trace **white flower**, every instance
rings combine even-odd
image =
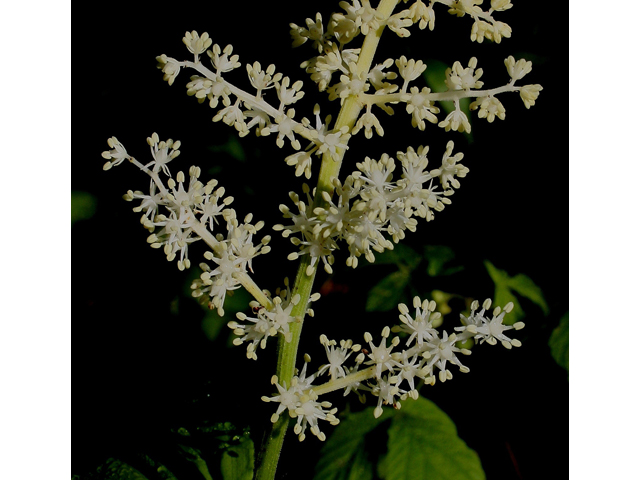
[[[331,118],[329,115],[323,123],[321,119],[319,105],[314,106],[314,112],[316,119],[315,138],[314,142],[318,147],[317,155],[321,155],[328,152],[334,160],[339,161],[341,153],[348,149],[348,142],[350,135],[348,126],[344,126],[339,130],[329,130],[328,127]]]
[[[349,74],[341,75],[340,79],[340,83],[329,89],[330,96],[330,100],[337,98],[341,98],[341,103],[349,96],[356,96],[369,90],[370,85],[367,79],[367,72],[361,71],[359,73],[356,62],[351,62],[349,65]]]
[[[255,226],[251,224],[252,214],[248,214],[245,218],[244,223],[239,224],[236,218],[228,218],[227,222],[228,240],[232,253],[240,260],[239,269],[243,271],[250,270],[253,274],[252,263],[253,258],[261,254],[265,254],[269,252],[271,248],[267,245],[271,237],[266,235],[257,246],[253,244],[253,235],[263,228],[264,222],[260,220]]]
[[[481,118],[486,118],[489,123],[492,123],[496,117],[502,120],[505,118],[505,109],[501,102],[495,96],[487,96],[476,99],[477,100],[470,104],[470,110],[475,110],[479,108],[478,117]]]
[[[432,179],[440,172],[436,169],[429,172],[425,171],[428,165],[427,154],[429,150],[429,146],[419,146],[417,152],[412,147],[408,147],[407,152],[397,152],[397,157],[401,162],[403,170],[401,182],[407,192],[420,191],[423,184]]]
[[[263,396],[262,401],[279,403],[278,408],[271,418],[272,423],[277,422],[281,414],[287,410],[291,418],[298,418],[293,430],[301,442],[305,439],[305,432],[308,425],[310,426],[310,431],[323,442],[327,437],[319,430],[318,420],[326,420],[332,425],[336,425],[340,422],[335,416],[337,408],[329,409],[332,403],[326,402],[318,402],[318,397],[311,388],[312,377],[306,380],[306,363],[299,376],[294,376],[291,382],[291,387],[287,388],[286,383],[279,385],[277,376],[272,376],[272,384],[276,385],[279,395],[269,397]]]
[[[212,41],[209,37],[208,33],[206,32],[201,36],[195,31],[189,32],[187,31],[183,39],[183,42],[187,47],[190,52],[194,54],[195,58],[195,61],[197,64],[199,55],[206,51],[212,43]]]
[[[478,307],[478,302],[474,301],[471,306],[471,314],[467,317],[460,315],[463,326],[455,329],[462,332],[468,336],[472,336],[481,343],[486,342],[494,346],[499,340],[503,346],[508,349],[521,346],[521,342],[516,339],[512,339],[506,336],[504,332],[512,329],[519,330],[524,327],[524,322],[518,322],[513,325],[503,325],[505,315],[511,312],[514,306],[511,301],[502,309],[498,306],[493,310],[491,319],[485,316],[485,311],[491,307],[491,300],[488,299],[483,302],[482,309],[476,315],[475,311]]]
[[[120,165],[124,160],[132,158],[127,152],[123,145],[119,142],[115,136],[108,139],[107,143],[111,150],[102,152],[102,157],[109,161],[103,165],[103,170],[108,170],[114,166]]]
[[[494,37],[494,29],[493,25],[487,22],[482,20],[476,19],[472,26],[470,38],[471,38],[471,41],[475,41],[479,43],[483,42],[485,38],[491,41]]]
[[[454,145],[453,141],[448,141],[445,152],[442,159],[442,164],[439,170],[439,176],[441,184],[445,189],[449,188],[449,182],[455,188],[460,188],[460,183],[455,177],[464,178],[469,171],[468,168],[458,163],[463,159],[464,155],[462,152],[459,152],[452,157],[451,155],[453,151]]]
[[[316,149],[301,152],[297,152],[285,158],[285,162],[289,165],[295,167],[295,175],[298,177],[304,174],[307,179],[310,179],[311,177],[312,154]]]
[[[299,441],[305,440],[305,432],[307,425],[310,425],[310,430],[320,441],[326,441],[326,435],[320,431],[318,424],[318,420],[324,420],[329,421],[331,425],[335,425],[339,424],[339,420],[334,416],[337,412],[337,408],[328,410],[331,406],[331,402],[318,402],[317,397],[311,389],[308,394],[303,394],[300,398],[300,404],[295,410],[295,414],[298,416],[296,425],[294,427],[294,433],[298,435]]]
[[[329,363],[322,366],[318,372],[318,377],[328,371],[332,380],[344,377],[348,374],[347,373],[343,364],[352,354],[360,349],[360,345],[353,345],[352,340],[340,340],[340,347],[336,347],[337,343],[334,339],[330,341],[323,333],[320,338],[320,342],[324,346],[327,357]]]
[[[179,73],[181,67],[181,63],[172,58],[168,57],[164,54],[163,54],[155,58],[158,62],[157,68],[162,70],[163,74],[164,72],[163,80],[167,81],[169,85],[172,85],[176,78]]]
[[[135,199],[141,199],[142,203],[138,206],[133,208],[133,212],[138,212],[145,211],[144,216],[148,219],[154,219],[160,206],[167,205],[163,194],[159,192],[155,193],[155,184],[152,184],[151,190],[149,195],[144,195],[143,192],[139,191],[134,192],[130,190],[127,193],[123,198],[128,201],[131,201]]]
[[[311,275],[318,264],[318,259],[321,259],[324,265],[324,270],[329,274],[334,273],[331,266],[334,262],[335,258],[331,252],[337,248],[336,242],[330,237],[326,238],[319,236],[310,236],[305,240],[301,240],[297,238],[291,238],[293,244],[300,247],[300,251],[289,254],[287,258],[292,261],[307,253],[311,258],[311,262],[306,271],[307,276]]]
[[[418,78],[426,70],[427,66],[420,60],[417,61],[413,59],[408,60],[404,55],[395,61],[395,63],[399,71],[400,76],[405,80],[401,90],[401,91],[405,93],[409,82]]]
[[[354,135],[358,133],[363,127],[364,129],[365,137],[368,139],[372,138],[373,134],[372,128],[375,128],[376,132],[379,136],[384,136],[384,131],[379,121],[375,115],[371,111],[369,107],[365,113],[359,118],[354,127],[351,133]]]
[[[212,50],[207,50],[207,53],[210,57],[213,65],[216,69],[216,73],[228,72],[236,68],[240,67],[239,55],[232,55],[233,49],[232,45],[227,45],[223,52],[217,44],[214,44]]]
[[[429,30],[433,31],[434,27],[435,19],[435,15],[431,1],[428,6],[424,4],[421,0],[417,0],[410,6],[409,10],[412,17],[413,22],[416,23],[419,21],[419,27],[421,30],[425,29],[428,24]]]
[[[272,415],[271,420],[274,423],[278,421],[280,414],[287,410],[292,418],[295,418],[295,410],[300,404],[300,396],[301,392],[297,385],[297,377],[292,378],[291,387],[287,388],[286,381],[281,386],[278,382],[278,377],[274,375],[271,380],[271,383],[275,385],[278,391],[279,395],[269,397],[263,396],[262,400],[266,402],[278,402],[279,404],[275,414]]]
[[[413,305],[416,310],[414,318],[409,314],[409,310],[405,304],[399,304],[398,308],[401,314],[399,318],[403,324],[393,328],[393,332],[404,332],[410,335],[405,345],[410,346],[414,339],[420,347],[421,346],[439,335],[433,326],[433,322],[438,320],[441,316],[440,312],[435,312],[436,305],[434,301],[425,300],[421,302],[419,297],[415,296],[413,300]]]
[[[308,17],[305,21],[307,28],[297,26],[296,24],[290,23],[291,28],[290,32],[293,39],[293,48],[304,44],[308,40],[313,40],[313,47],[319,51],[317,52],[322,52],[325,36],[323,29],[322,17],[320,13],[316,13],[315,21],[309,18]]]
[[[436,123],[438,120],[435,114],[439,113],[439,108],[434,106],[434,102],[428,99],[427,95],[430,93],[430,89],[424,86],[421,91],[415,86],[410,88],[410,96],[407,101],[406,112],[412,114],[412,126],[424,131],[425,127],[424,119],[432,123]]]
[[[340,6],[346,11],[346,15],[341,13],[335,13],[331,16],[331,20],[328,27],[328,33],[336,38],[336,40],[342,44],[346,44],[353,40],[360,32],[360,27],[362,20],[358,13],[361,7],[359,0],[353,0],[353,5],[351,5],[345,1],[340,3]]]
[[[524,104],[527,109],[534,105],[539,95],[539,92],[543,89],[541,85],[536,84],[534,85],[528,85],[521,87],[520,92],[521,99],[523,100]]]
[[[369,332],[365,332],[364,336],[365,340],[370,346],[369,361],[365,362],[366,365],[376,365],[376,379],[382,379],[382,369],[383,367],[391,372],[398,364],[393,358],[391,354],[392,349],[399,344],[399,338],[395,336],[392,340],[391,345],[387,347],[386,343],[387,339],[390,334],[390,327],[385,327],[382,332],[382,339],[379,345],[375,346],[373,343],[373,337]]]
[[[288,343],[291,339],[289,324],[301,320],[297,317],[291,316],[291,312],[294,306],[298,304],[300,300],[300,295],[296,294],[293,298],[287,298],[275,297],[273,301],[274,305],[273,310],[262,310],[261,314],[270,320],[271,327],[283,335]]]
[[[356,166],[362,175],[357,176],[370,188],[364,190],[363,198],[366,198],[372,188],[382,195],[393,188],[392,177],[392,173],[395,169],[395,162],[388,154],[384,153],[381,157],[379,161],[366,157],[363,162],[357,163]]]
[[[253,65],[249,64],[246,65],[247,73],[251,84],[257,91],[256,98],[261,98],[262,91],[268,89],[275,87],[277,83],[282,77],[282,73],[275,73],[275,65],[269,65],[266,71],[262,70],[260,63],[256,61]]]
[[[175,142],[171,139],[164,141],[160,141],[158,135],[154,132],[151,137],[147,137],[147,142],[150,147],[152,156],[155,159],[144,166],[148,168],[153,166],[153,171],[157,173],[162,170],[165,175],[169,176],[170,174],[167,164],[172,160],[176,158],[180,153],[178,150],[181,144],[179,140]]]
[[[298,209],[298,214],[293,213],[285,204],[280,205],[280,210],[283,214],[283,218],[289,218],[293,220],[293,225],[285,226],[280,224],[274,225],[273,229],[277,231],[282,231],[283,237],[287,238],[293,233],[301,233],[305,238],[313,236],[313,229],[318,222],[316,217],[313,216],[312,205],[313,201],[309,195],[309,186],[304,183],[303,190],[307,195],[307,203],[301,200],[295,192],[290,192],[289,196]]]
[[[302,98],[305,94],[301,90],[303,83],[302,81],[296,81],[289,89],[290,79],[287,77],[285,77],[276,89],[280,103],[279,111],[283,111],[284,106],[292,104],[296,102]]]
[[[504,11],[513,7],[510,0],[491,0],[491,8],[495,11]]]
[[[492,40],[496,43],[500,43],[502,37],[506,38],[510,38],[512,32],[511,28],[507,23],[497,21],[493,23]]]
[[[532,62],[524,59],[520,59],[516,62],[513,56],[509,56],[504,62],[509,75],[512,79],[514,83],[517,80],[521,79],[532,70]]]
[[[482,76],[483,70],[481,69],[476,69],[477,63],[477,59],[473,56],[469,61],[467,68],[463,68],[459,61],[455,62],[452,67],[447,69],[445,73],[445,82],[449,90],[461,90],[478,89],[482,87],[484,83],[478,80]]]
[[[449,14],[454,14],[460,17],[464,16],[466,14],[477,16],[482,13],[482,9],[476,5],[482,4],[483,0],[456,0],[453,1],[449,10]]]
[[[241,137],[248,134],[249,130],[245,122],[245,114],[241,109],[242,101],[238,98],[232,106],[230,101],[225,98],[223,101],[224,107],[213,116],[213,121],[218,121],[222,120],[225,124],[235,127]]]
[[[383,414],[382,404],[393,405],[398,408],[400,404],[395,401],[395,397],[399,395],[400,391],[398,386],[393,383],[399,379],[396,377],[391,377],[387,376],[387,377],[379,379],[377,385],[372,388],[372,394],[378,397],[378,403],[374,411],[374,417],[378,418]]]
[[[200,221],[203,225],[208,223],[210,232],[214,230],[214,222],[217,222],[216,217],[222,215],[225,208],[233,202],[233,197],[229,197],[223,198],[225,191],[224,187],[220,187],[214,193],[213,189],[217,184],[217,180],[212,180],[207,185],[204,198],[196,208],[195,212],[201,214]]]
[[[432,372],[433,365],[440,369],[439,376],[440,381],[443,382],[452,378],[451,372],[446,368],[447,362],[455,364],[459,366],[461,372],[465,373],[469,372],[469,368],[461,364],[455,353],[460,353],[467,355],[471,353],[468,349],[461,349],[455,346],[458,339],[455,333],[449,335],[444,331],[441,338],[436,337],[427,343],[430,355],[428,363],[426,366]],[[430,372],[430,377],[434,374]]]
[[[467,117],[466,114],[459,109],[455,109],[455,110],[448,114],[446,118],[437,125],[440,127],[445,128],[445,131],[453,130],[454,131],[470,133],[471,129],[471,126]]]
[[[356,14],[360,22],[360,27],[362,34],[367,35],[370,30],[376,31],[380,26],[380,22],[383,17],[377,10],[371,6],[369,0],[362,0],[362,7],[357,10]],[[357,1],[353,4],[357,4]]]
[[[417,354],[410,358],[409,360],[407,351],[406,350],[402,352],[400,360],[400,377],[408,383],[410,389],[408,393],[414,400],[418,398],[418,392],[415,385],[415,377],[423,379],[425,378],[425,373],[422,367],[424,362],[420,360]]]
[[[290,141],[293,148],[297,150],[301,148],[300,142],[295,137],[294,133],[298,133],[303,127],[293,119],[295,113],[295,109],[289,109],[286,114],[282,113],[275,118],[276,123],[269,126],[261,130],[261,135],[268,135],[272,132],[279,132],[276,141],[277,146],[281,148],[284,146],[284,140],[285,136]]]
[[[378,64],[371,68],[368,74],[367,78],[376,90],[384,90],[384,93],[390,93],[397,90],[398,86],[389,83],[384,80],[388,79],[392,80],[398,77],[396,72],[387,72],[383,70],[389,67],[395,62],[390,57],[381,64]]]
[[[405,10],[396,14],[395,14],[388,18],[387,23],[387,27],[401,37],[406,37],[410,36],[410,31],[406,27],[412,26],[413,21],[410,17],[410,10]]]
[[[272,336],[273,332],[270,327],[270,323],[268,319],[263,316],[259,315],[255,318],[246,316],[241,312],[237,312],[237,318],[242,321],[248,321],[253,324],[239,324],[234,321],[229,322],[228,325],[238,337],[233,340],[233,344],[238,346],[245,342],[248,343],[247,348],[247,358],[257,360],[256,350],[258,345],[263,349],[266,348],[267,339]]]

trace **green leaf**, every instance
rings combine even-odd
[[[387,250],[375,256],[375,265],[386,264],[396,264],[399,268],[404,266],[412,270],[416,268],[422,259],[420,255],[414,249],[402,244],[395,244],[393,250]]]
[[[551,354],[555,361],[568,372],[569,370],[569,311],[561,319],[559,325],[553,330],[549,340],[549,346],[551,350]]]
[[[450,275],[464,269],[461,265],[453,267],[449,267],[445,268],[445,264],[446,264],[455,258],[455,254],[453,250],[447,246],[435,245],[429,245],[424,248],[424,257],[428,260],[427,273],[430,277]]]
[[[194,463],[198,470],[204,478],[206,480],[213,480],[213,478],[210,474],[208,467],[205,461],[201,456],[199,451],[187,445],[180,444],[179,447],[182,449],[184,457],[189,461]]]
[[[97,198],[87,192],[79,191],[71,191],[71,221],[72,227],[77,221],[90,218],[94,215],[96,208]]]
[[[365,311],[388,311],[396,308],[399,302],[400,304],[404,289],[407,285],[410,279],[410,271],[405,268],[390,274],[384,278],[369,291],[366,304]]]
[[[378,475],[386,480],[484,480],[485,476],[477,453],[468,447],[463,440],[458,437],[455,425],[451,419],[431,401],[420,397],[416,401],[408,400],[402,403],[402,408],[395,413],[388,431],[388,452],[378,464]]]
[[[247,436],[243,436],[239,444],[230,447],[222,454],[221,467],[222,475],[224,480],[252,480],[254,468],[254,446],[252,440]]]
[[[216,145],[208,147],[211,152],[217,153],[221,152],[227,154],[236,160],[242,162],[246,161],[246,155],[243,147],[236,135],[230,135],[228,138],[226,143],[221,145]]]
[[[524,312],[517,298],[513,293],[514,292],[530,300],[541,308],[546,316],[549,311],[549,309],[541,289],[527,276],[523,274],[518,274],[511,278],[504,270],[499,270],[490,262],[485,260],[484,264],[495,285],[494,305],[502,307],[509,302],[513,302],[514,306],[512,313],[505,318],[505,323],[513,323],[525,317]]]
[[[366,435],[394,415],[394,410],[386,409],[380,417],[376,419],[373,414],[374,408],[370,407],[361,412],[350,415],[336,427],[321,450],[321,456],[316,468],[314,480],[371,480],[373,476],[373,465],[367,454],[365,447]]]
[[[112,458],[108,458],[105,463],[97,468],[97,478],[105,480],[148,480],[148,478],[141,473],[135,468],[128,464],[119,460]]]

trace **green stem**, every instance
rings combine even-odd
[[[281,334],[278,341],[278,362],[276,374],[280,383],[285,382],[289,386],[294,375],[298,348],[304,319],[318,266],[321,262],[316,262],[316,267],[310,275],[305,274],[311,260],[309,254],[302,257],[292,291],[292,297],[299,293],[300,301],[292,310],[291,315],[301,320],[291,325],[291,341],[287,343]],[[258,459],[258,467],[255,480],[274,480],[278,462],[290,417],[284,413],[273,426],[270,432],[266,437]],[[381,0],[377,10],[384,17],[378,30],[369,32],[364,41],[357,64],[357,73],[368,73],[387,19],[391,15],[399,0]],[[322,192],[327,191],[330,195],[333,191],[332,178],[337,179],[345,152],[341,151],[337,160],[327,153],[323,155],[314,202],[315,206],[322,206],[326,203],[322,197]],[[363,106],[355,94],[344,101],[333,129],[338,130],[345,126],[352,130]]]

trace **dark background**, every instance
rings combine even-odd
[[[249,212],[269,225],[280,222],[276,206],[288,202],[287,191],[301,192],[301,181],[282,160],[293,151],[288,145],[279,150],[272,138],[242,138],[242,160],[235,159],[225,151],[236,130],[211,120],[215,111],[185,94],[190,72],[184,70],[170,88],[156,68],[155,56],[163,53],[181,60],[190,57],[181,40],[186,30],[206,31],[222,47],[231,42],[243,65],[229,78],[248,88],[243,64],[257,60],[305,84],[305,99],[296,106],[296,118],[311,117],[313,103],[320,102],[323,115],[339,112],[338,102],[329,103],[298,65],[315,54],[309,46],[290,49],[289,22],[301,25],[319,9],[304,2],[183,4],[177,3],[111,3],[108,7],[76,6],[75,45],[74,95],[75,125],[72,190],[92,193],[97,200],[96,214],[73,225],[73,275],[72,286],[74,387],[73,452],[72,474],[84,475],[110,456],[127,458],[137,452],[160,453],[171,429],[204,421],[232,421],[241,426],[252,425],[256,438],[274,409],[259,400],[273,390],[268,381],[274,369],[273,346],[253,362],[246,359],[243,347],[228,349],[228,328],[212,342],[200,327],[205,313],[184,291],[193,273],[181,272],[159,252],[149,248],[138,216],[120,196],[129,189],[145,189],[149,179],[127,164],[103,173],[101,153],[114,134],[142,163],[151,160],[145,139],[153,133],[182,141],[181,154],[171,172],[200,165],[205,179],[213,174],[234,198],[239,217]],[[386,31],[373,64],[392,56],[466,63],[476,55],[487,88],[508,82],[503,58],[527,56],[535,65],[525,80],[545,87],[534,107],[526,111],[518,95],[501,95],[508,116],[491,124],[472,116],[472,138],[428,125],[424,133],[410,127],[410,117],[398,107],[394,118],[379,114],[386,136],[365,142],[362,135],[352,139],[342,172],[354,171],[356,161],[421,145],[431,145],[430,160],[438,165],[447,140],[453,139],[471,171],[447,208],[431,223],[422,222],[405,243],[419,250],[426,244],[452,246],[465,271],[443,279],[420,278],[417,288],[425,293],[438,289],[480,299],[493,296],[493,285],[481,262],[486,259],[512,275],[523,272],[542,288],[551,310],[548,316],[524,300],[527,327],[519,337],[525,346],[509,352],[501,348],[478,349],[467,363],[473,372],[421,392],[453,417],[462,438],[479,454],[488,479],[567,478],[568,468],[568,376],[551,358],[546,341],[568,306],[568,288],[567,11],[552,16],[535,2],[521,2],[498,17],[513,28],[513,36],[499,44],[470,42],[471,19],[450,17],[442,5],[436,5],[435,31],[413,29],[409,40]],[[313,355],[319,333],[338,338],[366,330],[376,333],[397,314],[364,314],[366,292],[390,271],[382,266],[363,267],[366,273],[348,270],[339,251],[332,283],[339,286],[317,303],[315,319],[306,321],[302,349]],[[273,231],[272,254],[253,261],[258,285],[274,290],[285,276],[295,277],[295,264],[285,259],[293,247]],[[301,445],[290,436],[285,444],[280,472],[283,478],[310,478],[320,444],[311,436]],[[197,244],[190,251],[194,273],[201,254]],[[339,6],[325,1],[321,10],[324,19]],[[287,469],[303,456],[308,470]],[[330,278],[324,273],[318,274],[316,290]]]

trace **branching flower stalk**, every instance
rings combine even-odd
[[[517,91],[528,109],[537,101],[541,85],[516,85],[532,68],[531,62],[509,56],[504,62],[511,81],[502,86],[485,89],[475,56],[464,67],[457,61],[445,73],[446,92],[432,93],[428,87],[411,86],[426,70],[427,64],[403,56],[374,65],[372,61],[385,28],[402,37],[410,36],[409,26],[434,29],[436,4],[447,5],[449,14],[472,18],[471,41],[500,41],[511,36],[511,28],[493,17],[512,6],[509,0],[491,0],[490,9],[483,11],[478,0],[403,0],[409,7],[394,14],[400,0],[381,0],[375,8],[366,0],[339,3],[344,12],[332,14],[325,29],[321,15],[306,20],[306,27],[290,24],[294,48],[308,42],[319,54],[301,65],[322,92],[326,91],[330,100],[340,100],[341,109],[332,127],[330,116],[322,121],[319,104],[313,109],[314,122],[305,117],[298,119],[293,105],[303,97],[303,83],[277,73],[274,64],[263,69],[259,62],[245,64],[254,95],[230,82],[225,75],[242,65],[230,44],[222,50],[206,33],[186,32],[183,42],[194,58],[182,62],[161,54],[156,60],[170,86],[183,68],[196,71],[187,85],[187,94],[217,110],[213,118],[234,127],[241,138],[254,129],[257,136],[275,135],[278,148],[288,143],[296,151],[285,158],[297,177],[311,178],[313,156],[322,158],[315,189],[304,184],[302,194],[288,193],[294,207],[279,205],[285,223],[272,226],[298,248],[287,257],[300,262],[295,280],[272,293],[259,287],[252,278],[254,258],[269,252],[270,235],[253,240],[265,224],[249,214],[241,221],[231,205],[233,201],[215,179],[202,183],[198,166],[172,176],[168,164],[179,155],[180,141],[161,141],[156,133],[147,139],[153,160],[145,165],[132,157],[115,137],[108,139],[110,150],[103,152],[105,171],[128,160],[151,178],[149,192],[128,191],[124,199],[141,202],[133,211],[142,212],[141,223],[149,232],[148,243],[159,249],[182,270],[190,267],[189,245],[201,239],[207,247],[200,277],[192,283],[193,296],[223,316],[226,294],[243,286],[253,297],[251,315],[241,312],[227,325],[234,331],[234,345],[246,344],[246,357],[254,361],[272,336],[278,339],[278,361],[272,382],[278,393],[262,400],[279,404],[271,419],[273,425],[258,456],[256,479],[273,480],[290,418],[296,420],[294,432],[302,442],[307,431],[324,441],[319,421],[338,424],[337,409],[319,397],[338,390],[363,398],[366,391],[379,399],[373,415],[380,416],[384,404],[400,409],[402,400],[419,398],[418,387],[452,379],[451,364],[464,373],[470,371],[458,357],[472,353],[459,343],[473,338],[474,343],[502,344],[505,348],[520,347],[520,342],[505,335],[508,330],[520,330],[524,324],[503,322],[514,304],[491,308],[491,299],[472,303],[469,316],[461,315],[461,325],[449,333],[437,330],[442,320],[433,300],[413,298],[414,315],[405,304],[398,305],[400,325],[383,327],[379,341],[365,331],[365,348],[351,339],[331,340],[324,334],[320,339],[328,359],[315,373],[306,372],[311,359],[305,354],[302,369],[295,368],[305,316],[314,314],[311,304],[321,297],[311,291],[320,265],[330,275],[339,243],[347,244],[347,265],[356,268],[362,255],[369,262],[417,229],[418,217],[430,222],[447,204],[469,169],[460,163],[464,153],[454,153],[454,141],[448,141],[438,168],[429,168],[429,146],[408,147],[393,158],[384,152],[378,160],[366,157],[341,181],[341,167],[352,136],[361,133],[368,139],[385,132],[376,114],[380,110],[391,116],[399,104],[411,117],[411,126],[425,131],[427,122],[449,131],[470,132],[471,124],[459,105],[462,98],[476,98],[469,106],[489,122],[505,119],[505,108],[496,96]],[[438,119],[440,101],[452,101],[455,108],[443,119]],[[364,34],[361,48],[352,48],[352,40]],[[214,69],[203,65],[200,57],[206,53]],[[265,97],[275,91],[279,104],[270,103]],[[329,381],[313,385],[322,375],[329,375]],[[309,143],[303,151],[301,140]]]

